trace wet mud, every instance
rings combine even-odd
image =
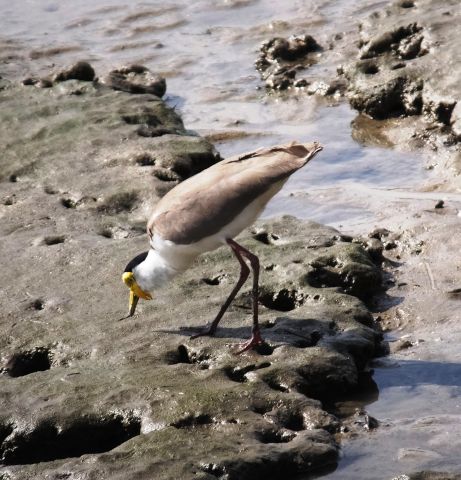
[[[10,282],[2,290],[1,388],[3,397],[0,424],[1,475],[11,479],[55,477],[166,478],[308,478],[327,474],[327,478],[454,479],[460,470],[456,433],[459,429],[458,279],[459,177],[457,2],[400,1],[387,4],[362,1],[337,9],[324,2],[308,2],[276,12],[270,2],[236,1],[214,4],[119,7],[116,1],[101,10],[83,2],[71,17],[60,5],[31,6],[31,17],[53,26],[48,37],[30,24],[28,40],[23,42],[28,20],[14,5],[5,6],[6,26],[0,44],[1,141],[5,148],[0,173],[1,256]],[[260,302],[265,348],[236,358],[233,346],[250,335],[250,287],[237,298],[213,339],[188,340],[190,335],[212,318],[238,274],[226,250],[204,256],[169,292],[158,292],[153,303],[143,303],[134,319],[124,319],[127,298],[119,277],[127,258],[146,249],[145,221],[154,202],[176,184],[221,159],[211,140],[224,155],[307,135],[329,145],[319,162],[293,179],[267,209],[264,221],[242,235],[241,241],[264,259]],[[267,219],[287,212],[335,225],[340,231],[291,218]]]

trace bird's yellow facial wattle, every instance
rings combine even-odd
[[[142,298],[146,300],[151,300],[152,296],[151,294],[142,290],[137,283],[132,272],[125,272],[122,276],[123,282],[130,288],[129,311],[129,317],[134,315],[139,298]]]

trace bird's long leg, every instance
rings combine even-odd
[[[263,340],[260,333],[258,318],[259,283],[259,276],[260,266],[258,257],[254,254],[233,240],[228,238],[227,242],[236,254],[237,255],[241,255],[247,258],[251,265],[253,272],[253,288],[252,292],[253,302],[253,320],[252,335],[249,340],[241,345],[237,353],[241,353],[263,343]]]
[[[240,276],[234,288],[225,302],[222,306],[218,314],[209,327],[205,328],[204,330],[197,334],[191,336],[191,340],[197,338],[201,336],[213,335],[221,319],[231,303],[247,279],[249,275],[250,271],[243,258],[240,252],[240,248],[243,248],[231,240],[227,240],[227,244],[228,243],[240,264],[241,268],[240,272]],[[236,248],[231,242],[235,243],[239,248]]]

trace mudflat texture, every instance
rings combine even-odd
[[[0,377],[0,476],[10,479],[61,478],[182,478],[269,479],[335,465],[339,452],[334,437],[341,422],[322,408],[322,404],[356,389],[368,360],[376,353],[381,338],[364,303],[381,287],[381,274],[364,247],[332,229],[288,217],[256,227],[242,235],[241,242],[260,256],[262,267],[261,294],[261,321],[268,346],[236,357],[233,345],[249,336],[251,320],[250,283],[225,316],[215,338],[188,339],[190,335],[213,318],[238,276],[238,263],[224,247],[200,258],[193,267],[168,288],[155,293],[154,301],[139,304],[137,316],[126,320],[128,292],[120,277],[127,260],[148,247],[144,227],[151,207],[164,191],[219,159],[211,144],[186,132],[179,117],[156,96],[115,91],[97,83],[72,80],[52,83],[48,88],[4,82],[1,95],[1,143],[6,146],[1,159],[0,205],[3,278],[0,313],[2,373]],[[147,137],[138,128],[156,125],[176,131]]]
[[[337,33],[327,40],[319,43],[309,35],[296,35],[286,38],[274,37],[263,43],[256,64],[267,89],[326,97],[329,104],[344,98],[366,118],[358,117],[353,126],[355,137],[365,143],[395,143],[413,147],[428,146],[433,149],[456,146],[461,138],[461,80],[458,66],[461,60],[459,26],[461,15],[461,4],[455,0],[396,0],[374,10],[352,30]],[[368,118],[382,123],[370,123]],[[400,123],[389,122],[400,118]]]

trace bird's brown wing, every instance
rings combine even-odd
[[[163,197],[157,205],[148,224],[149,235],[158,234],[164,239],[180,244],[191,244],[218,232],[229,223],[247,206],[277,183],[287,179],[295,171],[305,164],[321,147],[317,144],[302,145],[294,143],[255,151],[248,154],[232,157],[216,164],[180,184]]]

